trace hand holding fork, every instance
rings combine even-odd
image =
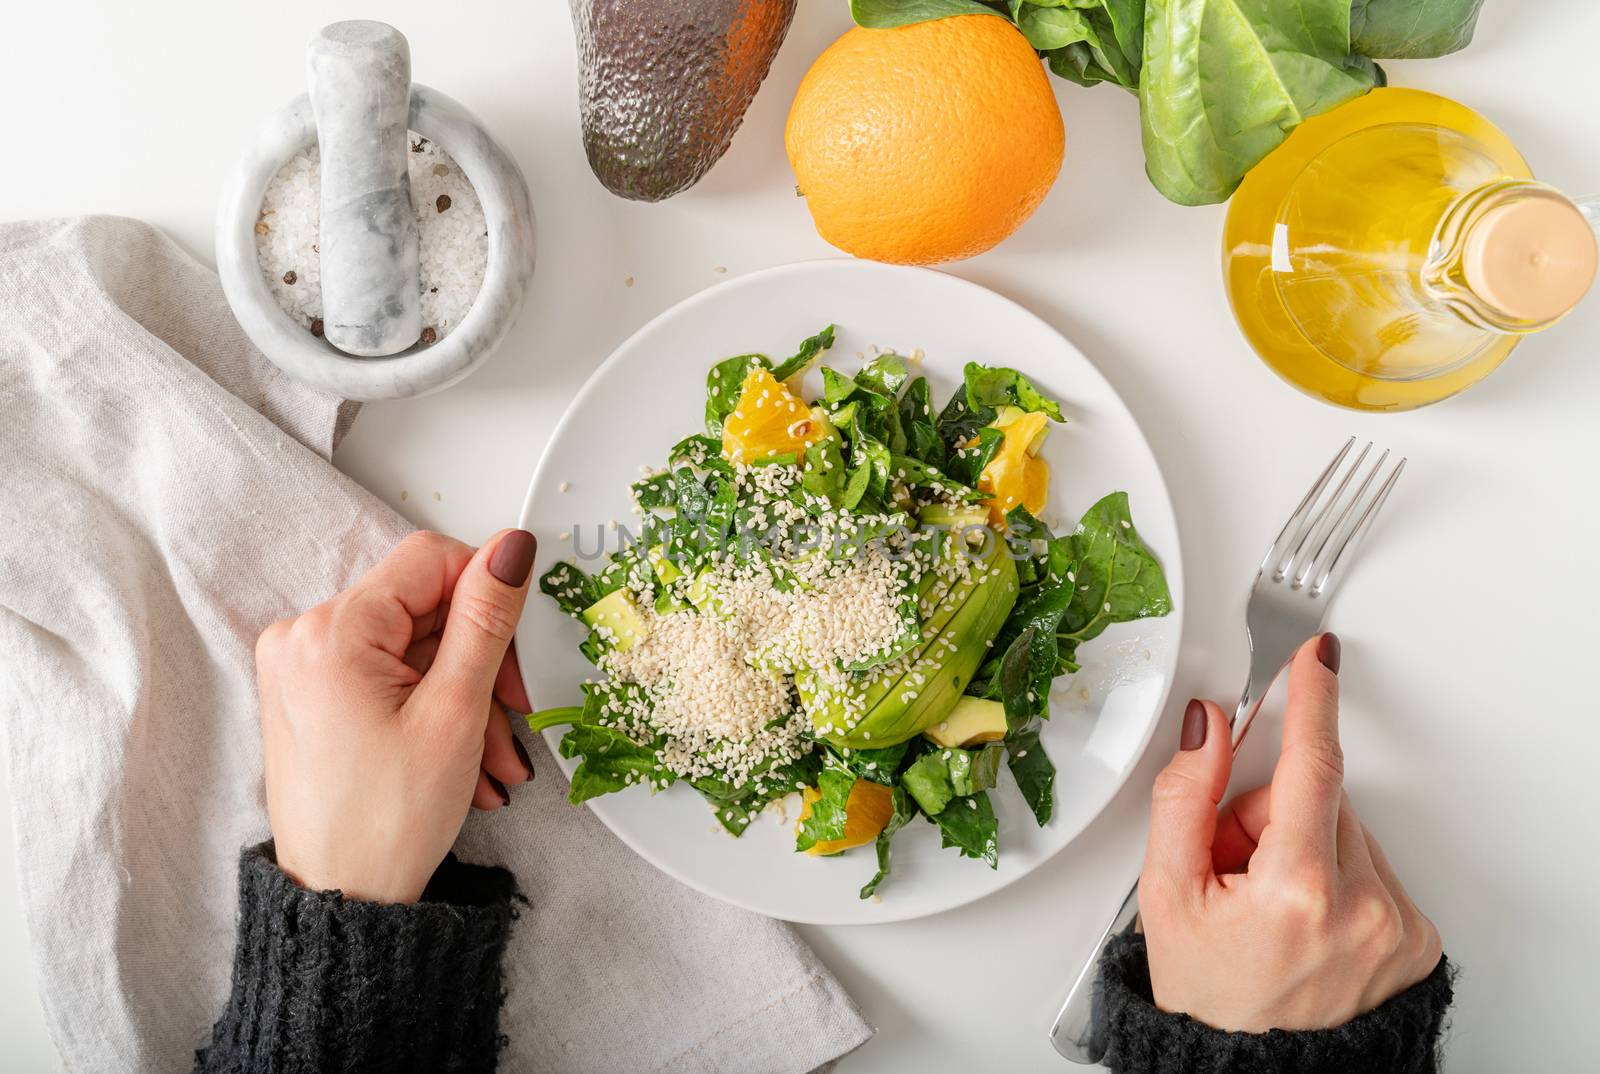
[[[1339,642],[1333,634],[1318,634],[1330,593],[1399,476],[1403,460],[1373,489],[1388,455],[1384,452],[1351,494],[1371,444],[1335,484],[1354,440],[1338,453],[1290,518],[1262,564],[1246,610],[1252,659],[1249,680],[1232,719],[1215,703],[1192,701],[1186,710],[1179,753],[1157,779],[1145,868],[1069,995],[1050,1034],[1058,1051],[1077,1062],[1099,1062],[1107,1052],[1106,1027],[1091,1015],[1096,960],[1107,939],[1127,931],[1142,911],[1153,999],[1162,1010],[1182,1012],[1219,1030],[1317,1029],[1342,1023],[1431,974],[1442,958],[1438,931],[1417,910],[1343,792],[1337,717]],[[1283,751],[1271,784],[1240,796],[1219,814],[1235,753],[1276,674],[1293,658]]]

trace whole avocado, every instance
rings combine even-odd
[[[621,197],[647,201],[663,200],[695,184],[726,151],[785,36],[796,8],[796,0],[570,0],[578,49],[580,110],[584,145],[591,168],[605,187]]]

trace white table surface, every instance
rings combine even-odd
[[[1257,558],[1317,466],[1352,432],[1408,453],[1411,466],[1329,620],[1345,639],[1343,728],[1353,800],[1462,968],[1447,1067],[1454,1072],[1592,1070],[1593,967],[1600,962],[1600,865],[1592,833],[1600,812],[1600,704],[1591,685],[1600,536],[1600,297],[1522,349],[1490,380],[1456,400],[1403,416],[1360,416],[1319,404],[1287,388],[1257,361],[1234,328],[1218,279],[1221,208],[1185,209],[1165,203],[1142,177],[1135,100],[1113,88],[1084,89],[1056,80],[1068,133],[1065,171],[1038,212],[1010,242],[950,270],[1021,301],[1079,344],[1129,402],[1156,447],[1180,514],[1187,570],[1186,647],[1163,728],[1122,794],[1068,851],[1007,891],[959,911],[903,925],[802,930],[861,1003],[880,1033],[842,1072],[1062,1071],[1044,1035],[1064,989],[1138,865],[1151,778],[1175,746],[1183,700],[1194,693],[1232,701],[1243,672],[1242,597]],[[12,106],[0,183],[0,219],[107,212],[149,219],[209,263],[211,218],[223,171],[255,122],[301,88],[304,42],[332,17],[384,17],[410,36],[416,78],[460,98],[508,146],[527,174],[539,214],[539,267],[528,308],[501,353],[465,384],[434,398],[367,406],[335,461],[415,522],[476,541],[515,520],[532,466],[568,399],[612,347],[660,310],[728,275],[832,252],[815,234],[784,157],[781,130],[792,92],[814,56],[849,24],[844,0],[808,0],[729,154],[695,189],[664,204],[640,205],[611,197],[591,177],[578,140],[574,46],[561,0],[250,4],[58,0],[10,7],[0,84]],[[1447,60],[1389,64],[1392,81],[1453,94],[1503,125],[1544,178],[1577,193],[1600,187],[1599,7],[1592,0],[1490,1],[1475,46]],[[9,845],[0,852],[0,1034],[9,1070],[55,1065],[32,982]],[[1277,746],[1271,702],[1233,785],[1261,783]]]

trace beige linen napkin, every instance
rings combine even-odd
[[[355,580],[409,527],[327,462],[354,409],[287,380],[252,348],[229,314],[214,275],[148,226],[124,219],[91,218],[0,226],[0,709],[16,827],[17,869],[48,1026],[68,1070],[185,1070],[224,1000],[234,935],[234,873],[238,848],[266,836],[252,663],[253,639],[267,623],[307,608]],[[871,1034],[854,1003],[787,926],[712,902],[659,874],[612,837],[587,810],[569,808],[558,768],[550,762],[505,812],[471,822],[458,850],[468,860],[509,866],[530,899],[506,957],[505,1070],[596,1072],[806,1072],[857,1046]]]

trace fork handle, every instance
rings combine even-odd
[[[1138,884],[1136,880],[1116,913],[1108,924],[1073,984],[1051,1028],[1050,1035],[1053,1046],[1064,1057],[1076,1063],[1088,1065],[1100,1062],[1107,1049],[1102,1026],[1095,1017],[1094,1001],[1099,955],[1113,936],[1122,935],[1133,927],[1139,913]],[[1229,721],[1235,757],[1271,685],[1272,677],[1259,686],[1253,669],[1234,714]]]
[[[1097,1063],[1104,1057],[1106,1050],[1103,1027],[1095,1017],[1094,1002],[1099,955],[1113,936],[1122,934],[1133,927],[1139,913],[1138,886],[1136,881],[1096,944],[1090,957],[1080,971],[1051,1029],[1051,1042],[1060,1055],[1076,1063],[1087,1065]]]

